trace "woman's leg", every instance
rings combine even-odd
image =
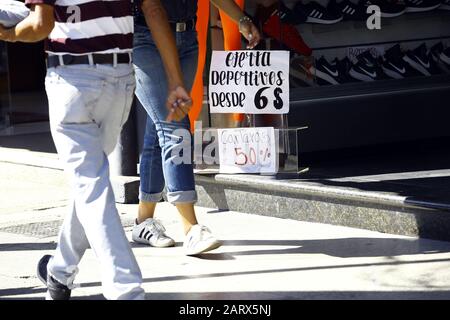
[[[165,104],[168,90],[167,83],[162,61],[155,46],[151,40],[144,46],[135,43],[134,51],[136,75],[138,80],[136,94],[150,117],[147,129],[153,134],[156,130],[160,151],[160,157],[156,158],[156,152],[143,153],[141,165],[151,164],[151,170],[141,170],[140,218],[153,216],[156,204],[162,190],[161,181],[165,181],[168,201],[176,206],[181,216],[184,230],[188,236],[185,245],[187,254],[194,254],[214,249],[220,245],[219,241],[212,236],[207,228],[199,225],[195,215],[194,204],[197,200],[192,161],[192,148],[193,144],[188,116],[180,121],[166,121],[168,111]],[[175,33],[186,89],[190,89],[195,76],[197,66],[198,50],[197,39],[195,31]],[[151,234],[144,229],[138,232],[142,237],[151,239]],[[156,180],[156,186],[152,178],[146,180],[145,176],[150,176],[154,173]],[[148,140],[145,144],[155,146],[157,142]],[[158,165],[162,166],[163,179],[161,179],[161,171]],[[151,135],[146,131],[146,137]],[[145,154],[151,155],[146,159]],[[140,33],[138,29],[138,38]],[[136,230],[136,239],[138,235]]]
[[[151,38],[150,34],[147,27],[139,26],[135,26],[134,45],[134,61],[136,76],[136,95],[147,113],[147,119],[144,137],[143,148],[140,161],[140,180],[139,203],[138,214],[135,225],[133,228],[132,237],[134,241],[157,247],[162,247],[173,246],[175,242],[165,234],[163,226],[153,218],[156,205],[162,198],[162,194],[165,183],[162,170],[161,148],[155,123],[157,116],[155,110],[160,102],[162,94],[168,91],[159,84],[165,79],[165,72],[159,57],[159,53]]]
[[[164,187],[164,182],[162,174],[161,151],[158,140],[155,126],[151,118],[147,115],[147,121],[145,130],[143,148],[140,163],[140,190],[137,223],[139,224],[145,221],[145,220],[153,218],[157,202],[161,200],[161,194]]]

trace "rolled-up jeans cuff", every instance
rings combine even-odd
[[[162,198],[162,192],[149,194],[151,193],[146,193],[141,190],[139,194],[139,199],[140,201],[151,202],[159,202]]]
[[[190,191],[183,191],[171,192],[167,192],[167,199],[169,203],[177,204],[178,203],[193,203],[197,202],[197,193],[194,189]]]

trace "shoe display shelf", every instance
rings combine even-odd
[[[365,51],[373,52],[375,68],[383,69],[383,62],[390,62],[386,58],[387,51],[397,45],[406,57],[403,62],[419,56],[419,51],[423,49],[431,61],[430,49],[442,44],[444,48],[450,47],[450,10],[434,10],[423,12],[407,12],[395,17],[381,18],[381,29],[369,30],[365,21],[344,20],[330,24],[322,24],[305,22],[295,25],[302,39],[313,51],[310,57],[291,54],[291,87],[290,94],[291,106],[288,121],[291,127],[305,126],[309,128],[300,137],[303,153],[324,151],[417,140],[438,137],[450,137],[450,129],[447,120],[450,116],[450,73],[442,68],[435,72],[422,74],[418,72],[400,76],[395,79],[380,71],[380,75],[370,80],[371,70],[366,69],[359,72],[363,77],[365,71],[369,76],[358,78],[353,77],[358,73],[358,62]],[[329,81],[321,81],[315,72],[326,69],[331,77]],[[346,74],[340,73],[340,77],[334,78],[339,68],[346,69]],[[402,72],[403,67],[394,64],[393,69]],[[285,0],[285,5],[292,7],[292,1]],[[283,47],[275,45],[270,49],[278,49]],[[325,65],[325,69],[320,69],[320,64]],[[346,64],[338,65],[345,60]]]

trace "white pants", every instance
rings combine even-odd
[[[108,299],[144,299],[144,292],[141,286],[142,276],[124,231],[115,205],[115,201],[109,176],[109,165],[107,156],[115,147],[122,127],[128,117],[135,87],[135,80],[132,65],[120,64],[116,67],[101,65],[96,66],[82,65],[73,65],[47,69],[46,90],[48,95],[51,131],[59,156],[72,180],[73,194],[70,213],[66,218],[60,231],[57,249],[48,266],[48,272],[58,281],[70,287],[78,270],[77,266],[86,250],[91,246],[101,266],[103,296]]]

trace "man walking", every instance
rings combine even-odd
[[[114,148],[123,125],[127,120],[134,93],[135,83],[132,63],[133,21],[132,0],[25,0],[31,11],[30,15],[11,29],[0,28],[0,40],[30,42],[46,39],[47,63],[46,89],[49,102],[50,125],[52,134],[59,156],[71,178],[73,190],[70,212],[66,218],[60,231],[57,248],[53,256],[46,255],[38,263],[38,276],[48,287],[46,299],[62,300],[69,299],[80,260],[90,246],[100,262],[103,294],[108,299],[144,299],[141,273],[120,221],[109,177],[108,155]],[[167,106],[171,110],[173,119],[179,119],[189,111],[190,99],[184,88],[175,43],[163,8],[158,0],[143,0],[142,7],[151,30],[155,33],[170,83]]]

